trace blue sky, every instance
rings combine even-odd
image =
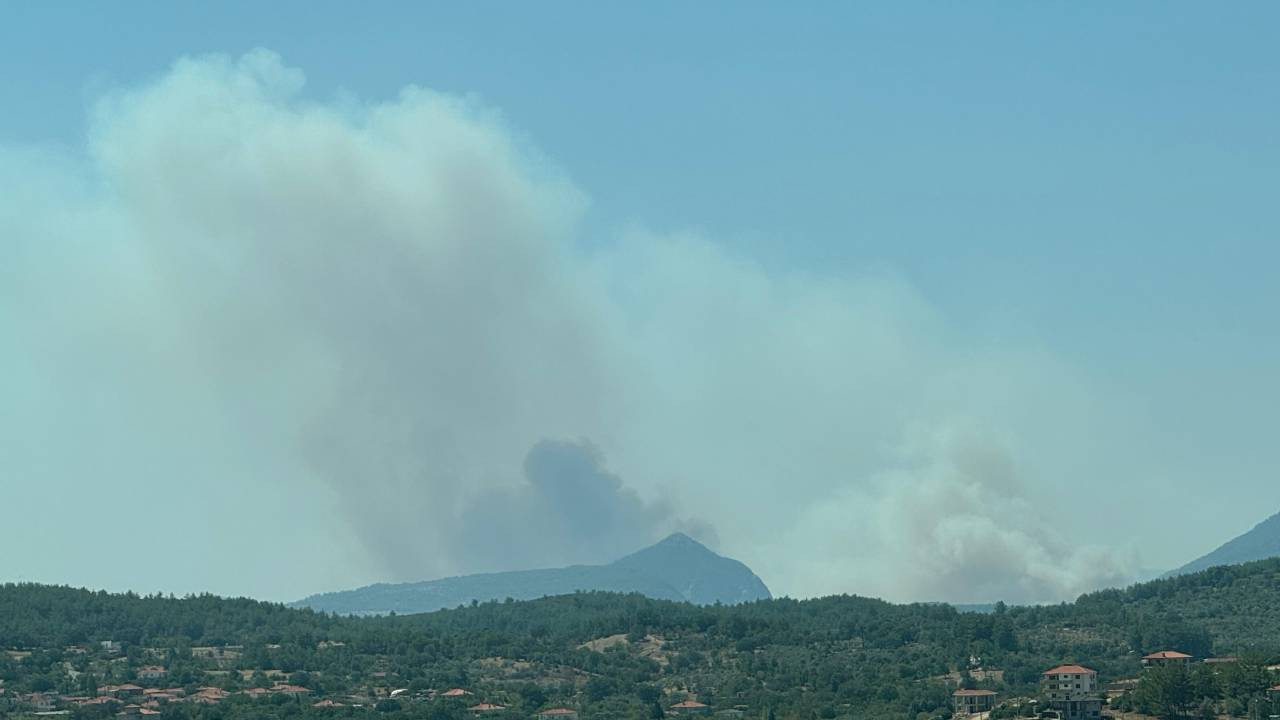
[[[1018,372],[982,356],[1039,357],[1089,388],[1077,429],[1095,413],[1111,435],[1133,432],[1133,443],[1110,436],[1080,482],[1101,504],[1118,501],[1083,526],[1110,547],[1137,542],[1136,569],[1176,566],[1280,509],[1272,410],[1280,399],[1280,343],[1273,318],[1280,301],[1276,234],[1280,227],[1280,58],[1273,40],[1280,9],[1268,3],[811,3],[798,7],[764,3],[159,3],[12,3],[0,5],[0,146],[57,146],[73,157],[83,156],[91,109],[102,96],[158,81],[179,57],[269,50],[306,75],[305,101],[340,106],[344,97],[391,103],[406,84],[464,97],[501,116],[504,134],[571,182],[587,203],[568,242],[584,255],[617,245],[628,232],[696,236],[768,278],[814,278],[839,286],[844,278],[885,277],[928,311],[919,353],[937,343],[957,362],[974,362],[984,379]],[[660,483],[633,474],[671,472],[636,459],[643,432],[611,434],[574,419],[548,424],[598,441],[626,481],[652,500]],[[1012,439],[1036,487],[1068,492],[1072,434],[1052,449]],[[280,586],[217,580],[213,589],[293,597],[333,582],[379,579],[373,570],[363,575],[301,575]],[[743,556],[766,578],[777,562],[751,532],[716,526],[725,551]],[[710,503],[724,487],[673,480],[676,503]],[[833,586],[779,569],[781,591],[804,594],[858,585]],[[46,575],[24,565],[15,571],[33,579],[76,582],[74,562],[58,560]],[[1134,541],[1169,521],[1195,527],[1164,543]],[[989,421],[1002,435],[1039,416],[1019,409]],[[810,510],[797,509],[796,527],[814,524],[824,502],[815,490]],[[930,402],[944,414],[972,410],[953,399]],[[1035,390],[1052,381],[1036,371],[1025,382]],[[884,585],[885,595],[930,591]],[[1060,474],[1048,479],[1034,470],[1055,463]],[[884,477],[869,460],[863,475]],[[835,455],[822,468],[839,473]]]
[[[155,76],[178,56],[268,47],[307,72],[309,94],[323,98],[343,89],[364,97],[389,97],[408,83],[482,97],[591,193],[594,221],[705,229],[748,247],[767,262],[811,266],[883,263],[907,273],[940,302],[993,323],[1050,324],[1080,344],[1106,343],[1122,353],[1136,327],[1173,346],[1170,355],[1200,354],[1204,342],[1185,343],[1184,319],[1215,341],[1256,343],[1273,306],[1274,183],[1280,162],[1274,128],[1280,97],[1269,33],[1278,12],[1269,4],[1008,4],[816,3],[784,9],[770,3],[538,4],[387,4],[366,8],[344,3],[135,3],[123,8],[58,2],[12,4],[4,28],[2,135],[10,141],[66,141],[83,132],[86,102],[103,88]],[[1151,322],[1176,310],[1180,323]]]

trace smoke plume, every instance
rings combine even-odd
[[[84,150],[0,149],[0,324],[10,345],[0,358],[7,409],[0,430],[17,441],[0,457],[0,473],[21,483],[27,502],[78,496],[76,523],[92,524],[94,512],[147,513],[147,531],[124,524],[124,543],[166,534],[185,538],[181,549],[158,550],[181,583],[288,598],[371,580],[417,580],[455,573],[610,560],[676,529],[691,533],[750,563],[781,595],[844,591],[906,599],[1053,600],[1125,576],[1124,559],[1071,538],[1087,523],[1088,495],[1057,492],[1080,464],[1061,461],[1106,445],[1088,378],[1037,349],[978,343],[892,271],[818,274],[761,266],[700,235],[632,229],[604,239],[581,237],[588,197],[479,101],[410,87],[388,102],[309,98],[302,74],[268,52],[183,59],[151,83],[111,93],[95,106]],[[942,441],[904,452],[904,436],[946,434],[953,425],[972,429],[973,441]],[[11,571],[73,573],[74,553],[54,549],[43,564]],[[77,582],[142,585],[146,576],[89,576]],[[1012,450],[983,450],[997,436]]]

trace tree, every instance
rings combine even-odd
[[[1148,668],[1143,674],[1135,691],[1135,701],[1143,710],[1165,717],[1181,717],[1192,702],[1192,689],[1189,674],[1185,666],[1177,664]]]

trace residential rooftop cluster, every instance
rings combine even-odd
[[[1049,668],[1042,673],[1039,698],[1020,697],[1007,701],[1020,710],[1019,714],[1047,716],[1061,720],[1097,720],[1103,716],[1104,707],[1135,690],[1142,678],[1120,678],[1104,686],[1099,683],[1097,671],[1081,664],[1069,663]],[[960,687],[952,693],[954,714],[958,717],[975,716],[981,717],[997,708],[999,693],[991,687]],[[1175,650],[1162,650],[1142,656],[1141,661],[1144,670],[1173,666],[1190,668],[1196,660],[1192,655]],[[1002,682],[1003,672],[984,668],[976,668],[967,672],[970,683],[985,680],[991,685]],[[1217,667],[1240,661],[1233,656],[1201,660],[1208,667]],[[1280,702],[1280,682],[1267,691],[1273,701]],[[960,685],[964,674],[955,672],[943,677]],[[1280,680],[1280,664],[1265,668],[1275,679]]]

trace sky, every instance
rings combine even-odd
[[[900,600],[1052,602],[1182,565],[1280,510],[1274,409],[1280,406],[1280,248],[1280,59],[1271,36],[1280,8],[1270,3],[809,3],[799,7],[759,3],[38,3],[0,2],[0,494],[0,579],[147,592],[209,592],[282,600],[379,581],[412,581],[472,572],[609,561],[678,530],[750,565],[777,595],[864,594]]]

